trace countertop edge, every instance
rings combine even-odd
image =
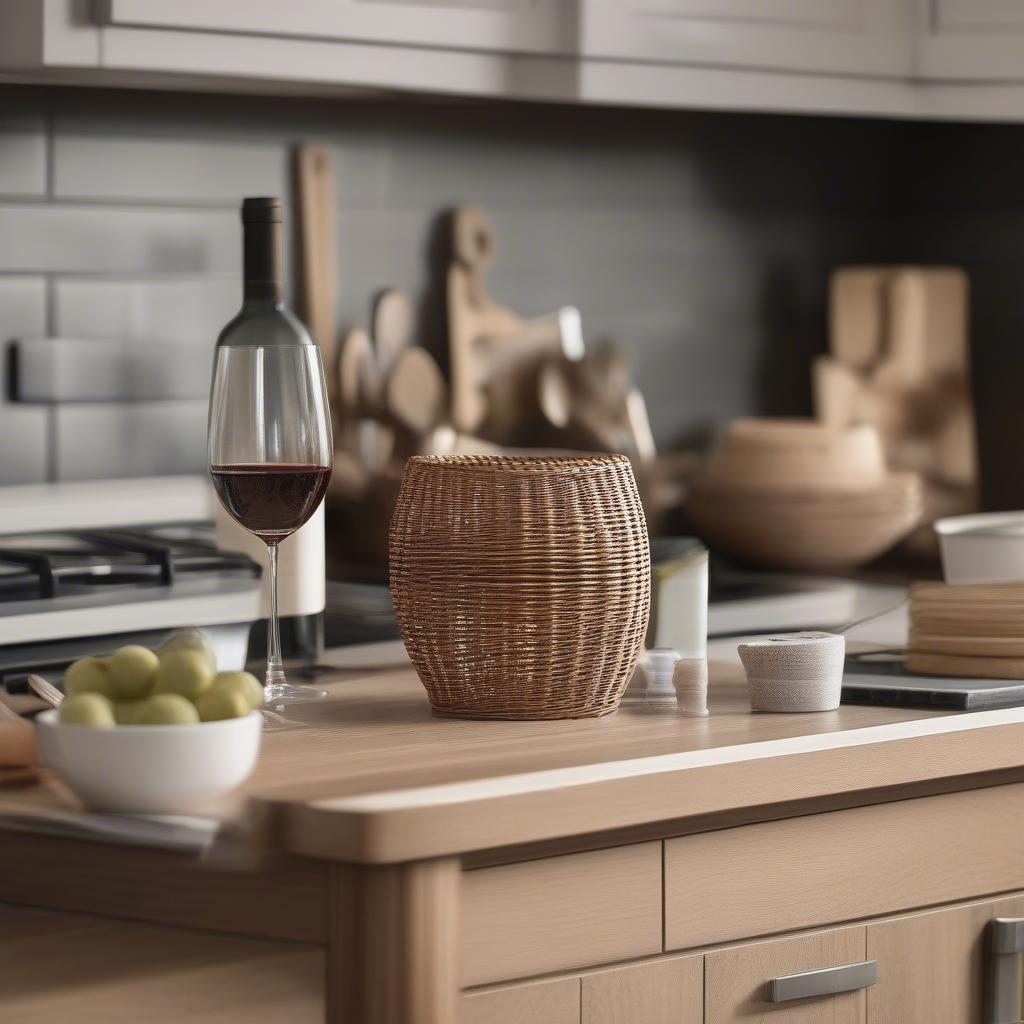
[[[365,863],[388,863],[460,854],[633,827],[789,802],[845,795],[1024,766],[1024,708],[1009,708],[671,754],[455,783],[308,801],[254,800],[254,806],[276,818],[276,841],[290,853]]]

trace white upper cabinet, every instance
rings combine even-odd
[[[581,52],[587,57],[766,70],[910,79],[914,68],[914,0],[584,0],[581,22]]]
[[[0,74],[15,79],[72,83],[321,93],[358,90],[422,92],[470,96],[664,107],[1024,120],[1024,0],[0,0]]]
[[[1019,0],[922,0],[921,23],[918,47],[918,73],[923,79],[943,81],[1000,82],[1024,82],[1024,3]]]
[[[546,53],[573,53],[575,46],[574,20],[564,16],[575,4],[575,0],[366,0],[244,0],[105,0],[97,5],[100,21],[111,26],[223,32],[318,40],[353,41],[503,52]]]

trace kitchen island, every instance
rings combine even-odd
[[[310,728],[267,732],[257,772],[237,799],[216,810],[227,838],[199,859],[193,849],[157,849],[138,838],[55,836],[48,812],[75,805],[46,772],[0,771],[0,1018],[5,1024],[182,1020],[351,1024],[709,1024],[766,1019],[777,1023],[985,1021],[986,931],[992,917],[1024,917],[1024,708],[966,714],[864,706],[806,715],[751,715],[739,667],[713,663],[707,719],[625,709],[605,719],[533,723],[467,722],[434,718],[399,644],[329,651],[328,700],[292,709]]]

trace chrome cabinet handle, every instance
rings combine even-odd
[[[988,1002],[986,1024],[1019,1024],[1024,1018],[1024,966],[1021,955],[1024,950],[1024,919],[996,918],[990,922],[989,940],[990,956]]]
[[[772,979],[769,984],[769,1001],[776,1003],[812,997],[839,994],[869,987],[877,982],[877,961],[872,960],[792,974]]]

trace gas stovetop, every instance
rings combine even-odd
[[[62,664],[86,652],[111,649],[124,642],[157,643],[173,629],[184,626],[202,626],[216,647],[220,641],[232,647],[229,661],[242,663],[250,625],[259,617],[261,568],[244,554],[221,551],[216,547],[212,522],[187,522],[120,528],[61,530],[0,536],[0,676],[11,671]]]
[[[260,577],[260,568],[246,555],[219,551],[215,546],[213,524],[187,523],[113,530],[65,531],[0,537],[0,614],[14,610],[9,606],[21,601],[61,601],[64,606],[88,604],[99,605],[117,603],[126,596],[124,592],[156,587],[165,588],[214,576],[220,579]]]

